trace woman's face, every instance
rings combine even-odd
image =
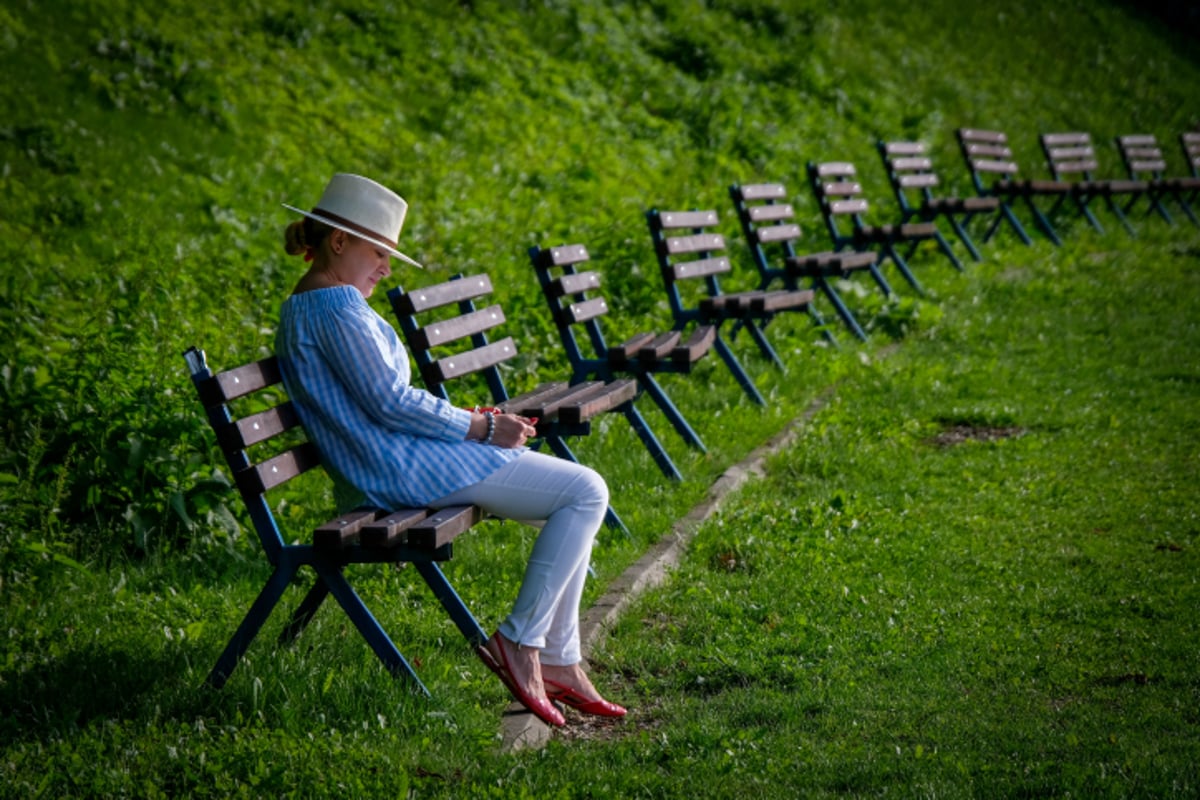
[[[370,296],[379,282],[391,274],[390,255],[387,251],[364,239],[339,231],[335,231],[335,238],[343,241],[332,241],[334,254],[331,266],[332,273],[342,284],[355,286],[365,298]]]

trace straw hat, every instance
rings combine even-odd
[[[337,173],[332,177],[315,207],[310,212],[283,203],[284,207],[362,238],[386,250],[393,255],[412,265],[423,268],[421,264],[397,250],[397,242],[407,212],[407,203],[403,198],[371,179],[349,173]]]

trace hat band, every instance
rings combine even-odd
[[[330,221],[362,235],[379,241],[386,244],[395,251],[399,243],[381,234],[355,222],[333,213],[318,207],[314,209],[313,213],[318,213]]]

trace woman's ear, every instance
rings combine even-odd
[[[336,228],[329,233],[329,243],[331,251],[336,255],[340,255],[346,245],[347,235],[343,230]]]

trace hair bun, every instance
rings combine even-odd
[[[285,250],[289,255],[300,255],[308,252],[309,246],[306,240],[304,220],[298,220],[289,224],[285,230],[285,240],[284,244]]]

